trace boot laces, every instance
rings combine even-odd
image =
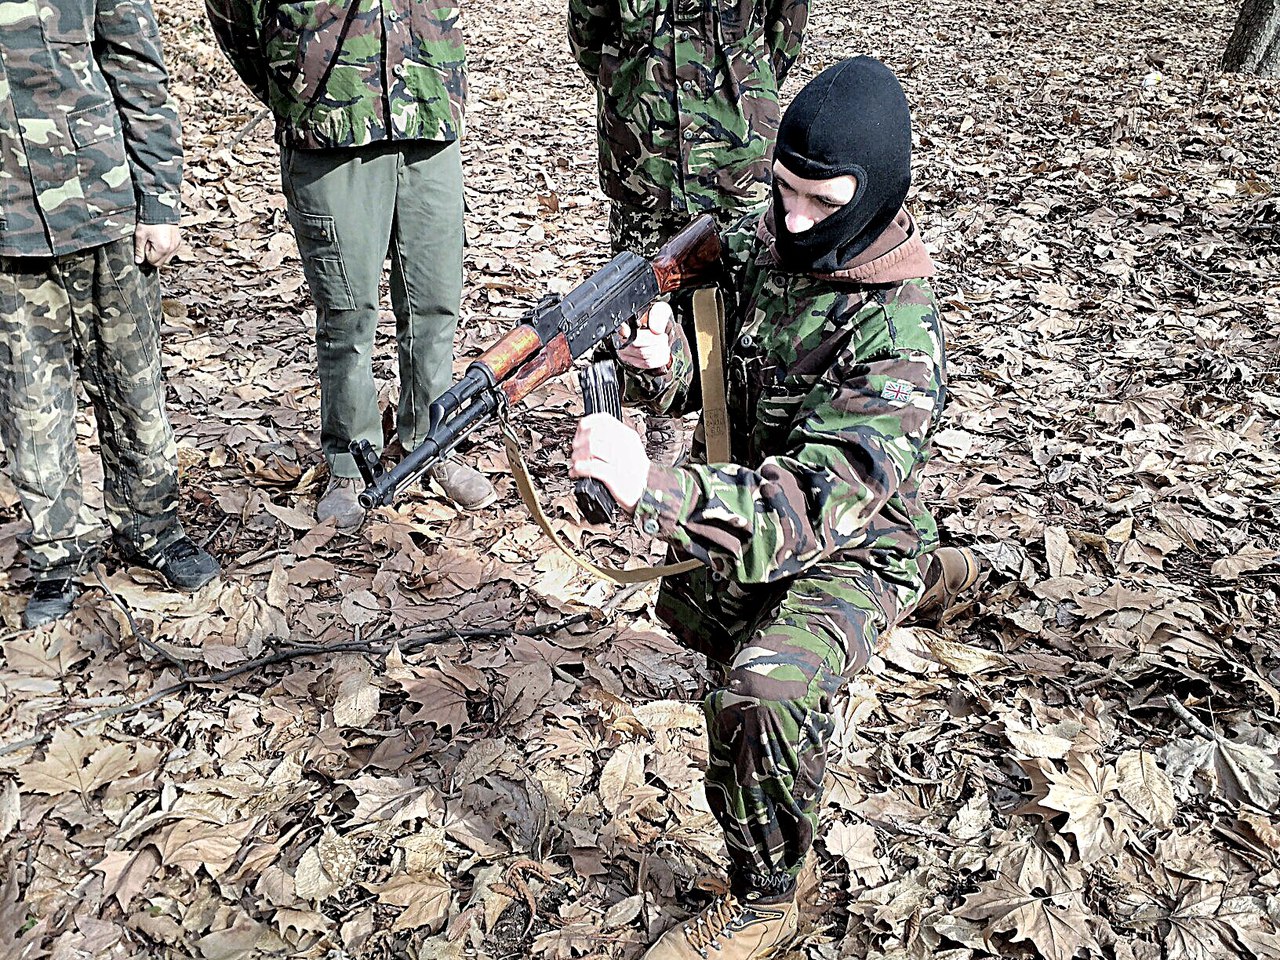
[[[692,927],[686,926],[688,933],[688,942],[705,957],[709,947],[719,948],[717,943],[723,936],[727,927],[739,916],[743,908],[732,894],[723,894],[716,898],[708,909],[698,916]]]
[[[182,562],[195,556],[199,553],[199,549],[188,537],[183,537],[168,546],[163,552],[165,560],[169,562]]]

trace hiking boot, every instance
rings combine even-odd
[[[41,626],[55,621],[69,614],[75,600],[81,591],[75,580],[67,578],[41,580],[35,583],[31,596],[21,618],[22,626],[29,629]]]
[[[684,452],[684,443],[681,431],[681,422],[679,418],[652,416],[645,420],[645,450],[651,461],[662,466],[674,466],[679,462]]]
[[[446,497],[464,509],[473,510],[486,506],[496,500],[496,493],[492,484],[485,476],[475,469],[453,461],[445,460],[430,469],[428,474],[442,489]]]
[[[920,600],[910,617],[917,622],[936,623],[962,592],[974,584],[984,572],[977,554],[969,548],[941,547],[921,558],[921,566],[925,588]]]
[[[318,521],[334,520],[338,529],[349,530],[359,526],[365,516],[365,510],[359,503],[357,497],[363,482],[357,479],[331,476],[324,493],[317,504],[316,517]]]
[[[194,592],[221,574],[221,566],[209,553],[198,546],[188,537],[184,536],[165,547],[155,558],[147,558],[146,562],[163,575],[171,586],[185,591]]]
[[[706,960],[710,955],[719,960],[763,960],[781,953],[793,940],[797,931],[799,914],[794,894],[776,902],[768,902],[751,893],[742,900],[730,892],[716,897],[712,904],[697,917],[667,931],[644,955],[643,960]]]

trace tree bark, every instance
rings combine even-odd
[[[1280,77],[1280,0],[1243,0],[1239,15],[1223,56],[1223,69],[1230,72],[1244,72],[1270,78]]]

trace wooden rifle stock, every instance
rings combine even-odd
[[[715,220],[708,214],[703,214],[660,249],[651,264],[661,292],[667,293],[685,286],[703,284],[714,278],[721,254],[721,243]]]

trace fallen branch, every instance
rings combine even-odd
[[[244,124],[228,145],[228,150],[233,150],[265,119],[271,115],[271,111],[269,107],[263,107],[248,121]]]
[[[385,655],[398,645],[402,654],[414,653],[442,640],[455,639],[501,639],[520,635],[533,637],[548,634],[588,620],[592,614],[583,612],[550,623],[518,629],[514,628],[445,630],[385,643],[361,639],[332,644],[298,645],[263,656],[224,670],[201,676],[190,675],[142,699],[82,716],[64,718],[61,726],[74,729],[137,711],[186,689],[203,684],[219,684],[271,666],[310,656],[329,656],[339,653],[361,653]],[[51,738],[56,729],[52,728],[35,736],[0,747],[0,757],[39,745]]]
[[[1165,696],[1165,702],[1170,710],[1174,713],[1196,733],[1205,739],[1211,741],[1220,741],[1224,738],[1217,733],[1192,714],[1178,699],[1172,696]]]

